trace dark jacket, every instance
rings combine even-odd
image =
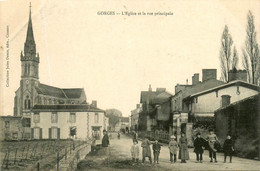
[[[153,144],[153,146],[152,147],[154,152],[160,152],[161,148],[161,145],[157,143],[158,144]]]
[[[227,155],[232,155],[233,151],[233,144],[234,146],[232,139],[226,139],[223,146],[224,154]]]
[[[109,138],[107,134],[103,136],[102,143],[103,148],[104,147],[108,147],[109,143]]]
[[[196,138],[194,141],[194,152],[197,153],[203,153],[203,151],[204,151],[202,147],[206,146],[205,145],[205,140],[204,139],[200,137],[201,138]]]

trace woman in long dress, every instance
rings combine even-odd
[[[182,132],[181,137],[179,140],[179,148],[180,146],[179,151],[179,159],[181,159],[181,163],[186,163],[186,160],[189,160],[189,156],[188,147],[187,143],[188,143],[187,139],[184,132],[183,134]]]

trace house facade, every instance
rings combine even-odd
[[[142,106],[141,104],[137,104],[136,107],[137,108],[133,110],[132,109],[130,118],[131,122],[131,130],[134,131],[138,131],[138,125],[139,115],[142,111]]]
[[[171,121],[171,100],[172,94],[168,92],[167,92],[165,88],[157,88],[156,91],[152,91],[152,89],[150,85],[148,91],[142,91],[141,94],[140,102],[142,105],[142,110],[139,114],[138,125],[138,129],[141,131],[148,131],[163,130],[168,132],[169,130],[169,121]]]
[[[236,154],[241,157],[251,158],[252,159],[256,158],[260,159],[260,144],[259,140],[260,136],[260,125],[259,127],[260,119],[260,111],[259,107],[260,93],[257,94],[230,104],[226,103],[223,107],[215,111],[216,131],[219,141],[223,144],[228,134],[231,136],[235,143]]]
[[[33,108],[33,112],[31,122],[31,131],[33,139],[66,139],[70,138],[77,139],[85,139],[93,137],[98,140],[102,138],[103,134],[103,130],[107,130],[108,124],[108,119],[105,114],[105,111],[97,108],[90,105],[84,104],[78,105],[35,105]]]
[[[206,114],[214,116],[214,111],[222,107],[226,101],[230,101],[230,103],[233,103],[251,96],[258,94],[259,90],[259,86],[254,85],[240,80],[236,80],[226,84],[197,93],[193,94],[188,97],[184,99],[185,103],[189,104],[189,111],[194,115],[201,115]]]

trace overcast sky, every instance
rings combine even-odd
[[[191,78],[194,73],[201,73],[202,68],[218,68],[218,79],[220,75],[219,58],[220,40],[225,24],[227,23],[240,57],[246,34],[246,18],[248,10],[252,11],[255,17],[258,43],[260,42],[260,1],[220,1],[216,0],[206,1],[139,1],[109,0],[104,1],[76,0],[72,1],[66,0],[32,0],[32,21],[37,51],[40,56],[40,67],[39,74],[41,83],[63,88],[84,88],[87,96],[87,101],[98,100],[98,107],[103,109],[116,108],[122,111],[124,116],[128,116],[140,100],[140,91],[148,89],[150,83],[153,89],[157,87],[164,87],[170,92],[174,93],[174,86],[178,83],[185,84],[187,78],[191,84]],[[24,46],[26,35],[29,12],[29,0],[11,1],[0,2],[0,16],[1,26],[0,33],[2,46],[1,53],[1,115],[13,115],[13,99],[20,82],[21,70],[20,53]],[[119,15],[105,16],[97,15],[97,11],[113,11],[120,12],[124,11],[143,12],[173,12],[173,16],[123,16]],[[5,87],[6,73],[5,66],[6,46],[5,48],[7,26],[9,27],[10,55],[10,80],[9,87]]]

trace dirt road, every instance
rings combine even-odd
[[[195,153],[193,153],[193,149],[189,149],[190,153],[190,160],[187,161],[187,163],[181,163],[178,159],[177,163],[171,164],[169,160],[169,151],[167,146],[162,146],[159,160],[159,164],[150,164],[147,159],[143,166],[142,164],[136,165],[131,162],[130,148],[132,144],[132,139],[124,135],[121,135],[121,139],[116,139],[115,133],[110,140],[110,146],[107,153],[104,149],[91,153],[87,156],[85,160],[81,161],[78,166],[80,168],[77,170],[117,170],[164,170],[260,170],[260,162],[258,161],[233,157],[233,163],[223,163],[223,154],[218,152],[218,163],[210,163],[207,150],[204,152],[203,159],[203,163],[196,163]],[[141,151],[141,142],[139,142],[140,150]],[[139,159],[141,159],[141,152],[140,154]]]

